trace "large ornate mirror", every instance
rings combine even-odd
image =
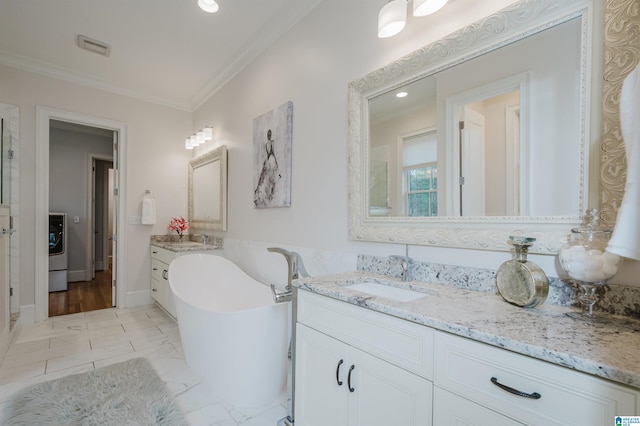
[[[600,176],[597,163],[602,107],[600,82],[602,59],[599,55],[602,33],[603,9],[600,0],[561,0],[551,3],[541,0],[524,0],[350,83],[349,88],[349,235],[355,240],[506,250],[508,235],[524,234],[538,238],[532,252],[555,253],[571,227],[577,225],[587,207],[600,203],[591,188],[598,187]]]
[[[188,211],[191,228],[197,229],[226,231],[227,227],[226,213],[227,209],[227,147],[223,145],[193,159],[189,164],[189,206]]]

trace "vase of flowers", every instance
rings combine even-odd
[[[184,232],[189,228],[189,222],[182,217],[178,218],[173,217],[171,220],[168,229],[177,233],[179,237],[179,241],[182,242]]]

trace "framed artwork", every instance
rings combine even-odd
[[[254,170],[254,204],[256,208],[287,207],[291,206],[292,135],[293,103],[290,101],[258,117],[253,120]]]

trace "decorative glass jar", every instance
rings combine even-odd
[[[548,279],[542,268],[527,259],[528,248],[537,240],[535,238],[518,236],[510,236],[508,243],[514,247],[514,254],[512,259],[503,263],[499,268],[496,274],[496,283],[498,291],[505,301],[521,307],[531,308],[544,302],[548,295],[549,286]]]
[[[593,305],[598,301],[597,289],[604,286],[617,273],[622,260],[620,256],[607,252],[606,248],[611,237],[612,230],[601,227],[596,208],[587,211],[583,222],[580,227],[571,229],[568,243],[560,250],[559,255],[560,265],[580,290],[581,294],[578,299],[583,307],[584,315],[593,316]]]

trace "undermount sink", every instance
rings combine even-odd
[[[428,294],[412,290],[395,287],[375,282],[364,282],[345,286],[347,288],[376,296],[379,296],[403,302],[413,301],[426,296]]]

